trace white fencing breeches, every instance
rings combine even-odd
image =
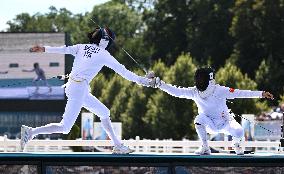
[[[209,117],[204,114],[201,114],[197,116],[194,121],[197,133],[199,137],[203,142],[206,141],[207,141],[205,135],[206,137],[207,132],[212,133],[224,133],[233,136],[233,139],[235,139],[235,141],[239,141],[243,138],[244,134],[244,131],[240,124],[234,119],[233,118],[223,119],[224,118],[214,119]]]

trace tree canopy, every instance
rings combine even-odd
[[[153,0],[111,0],[103,4],[94,6],[92,11],[84,14],[73,14],[68,9],[51,7],[49,12],[45,14],[38,13],[34,14],[23,13],[19,14],[11,21],[6,22],[9,26],[8,32],[66,32],[70,34],[72,44],[87,43],[86,34],[91,31],[97,26],[109,26],[116,34],[116,43],[110,52],[121,63],[128,69],[133,71],[142,76],[143,72],[139,66],[152,70],[166,82],[175,85],[187,87],[194,86],[193,77],[196,68],[207,66],[215,68],[217,82],[223,85],[239,89],[262,90],[272,91],[276,98],[273,102],[253,99],[240,99],[228,104],[236,114],[249,113],[257,114],[271,106],[283,102],[284,90],[284,50],[283,46],[284,40],[284,0],[201,0],[165,0],[161,1]],[[145,88],[131,83],[107,69],[103,69],[102,73],[91,82],[92,93],[102,101],[111,111],[111,119],[123,122],[123,138],[133,138],[137,135],[147,138],[196,138],[193,121],[197,113],[196,105],[190,100],[175,98],[157,89]],[[138,61],[138,65],[121,49],[123,48]]]

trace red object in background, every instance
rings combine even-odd
[[[229,90],[232,94],[233,93],[235,89],[234,88],[230,88]]]

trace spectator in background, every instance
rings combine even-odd
[[[258,121],[262,121],[273,120],[270,114],[263,112],[255,119]]]
[[[271,115],[272,119],[282,119],[284,110],[284,103],[281,103],[277,108],[273,109],[273,112],[269,115]]]
[[[34,92],[38,92],[39,88],[37,82],[37,81],[42,80],[43,80],[46,86],[48,86],[49,90],[50,93],[52,90],[51,86],[48,84],[45,74],[44,70],[40,68],[39,63],[34,63],[33,67],[34,66],[35,67],[31,70],[21,70],[24,72],[35,72],[37,76],[37,77],[34,78],[32,82],[33,82],[33,83],[36,87],[36,91]]]
[[[279,113],[283,113],[284,111],[284,103],[282,103],[279,105],[280,106],[276,108],[275,111]]]
[[[266,114],[264,112],[260,114],[257,118],[258,121],[262,121],[266,120]]]

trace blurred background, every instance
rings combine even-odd
[[[36,75],[32,73],[22,73],[21,69],[32,69],[35,62],[39,63],[48,76],[69,73],[72,66],[72,56],[68,56],[56,58],[52,56],[45,62],[36,56],[28,59],[26,55],[35,55],[28,52],[28,48],[36,44],[43,45],[47,44],[56,46],[83,43],[87,43],[87,33],[93,30],[97,26],[91,19],[101,26],[109,26],[116,34],[116,44],[110,51],[113,56],[128,69],[141,75],[145,73],[122,51],[121,46],[128,51],[140,64],[148,69],[152,70],[166,82],[180,86],[194,86],[193,78],[195,70],[199,67],[210,66],[216,70],[216,80],[219,84],[238,89],[263,90],[269,91],[276,97],[273,101],[261,99],[236,99],[227,104],[235,114],[253,114],[255,120],[280,126],[284,108],[284,0],[278,0],[178,0],[137,0],[79,1],[75,0],[65,1],[43,1],[44,3],[31,0],[22,1],[11,0],[5,2],[1,5],[0,46],[1,72],[0,76],[1,90],[9,90],[17,88],[35,88],[31,82]],[[122,122],[122,139],[128,139],[138,137],[149,139],[169,139],[178,140],[185,139],[196,140],[197,136],[192,122],[197,114],[197,108],[193,101],[173,97],[157,89],[144,88],[130,82],[115,74],[112,70],[104,68],[98,76],[91,83],[92,93],[111,110],[111,117],[114,122]],[[6,135],[10,138],[19,138],[20,126],[24,124],[31,126],[40,126],[47,123],[60,121],[66,102],[65,98],[51,98],[50,94],[44,96],[33,98],[0,97],[0,136]],[[50,138],[80,138],[81,119],[80,115],[70,134],[66,137],[55,135]],[[15,45],[20,45],[21,53],[18,57],[12,56],[18,49]],[[47,81],[53,86],[61,86],[64,82]],[[42,84],[41,89],[45,89],[46,85]],[[98,117],[94,117],[94,121],[99,121]],[[37,138],[45,138],[50,136],[40,136]],[[28,84],[23,85],[22,80]],[[240,122],[241,118],[235,118]],[[57,72],[53,70],[59,68]]]

